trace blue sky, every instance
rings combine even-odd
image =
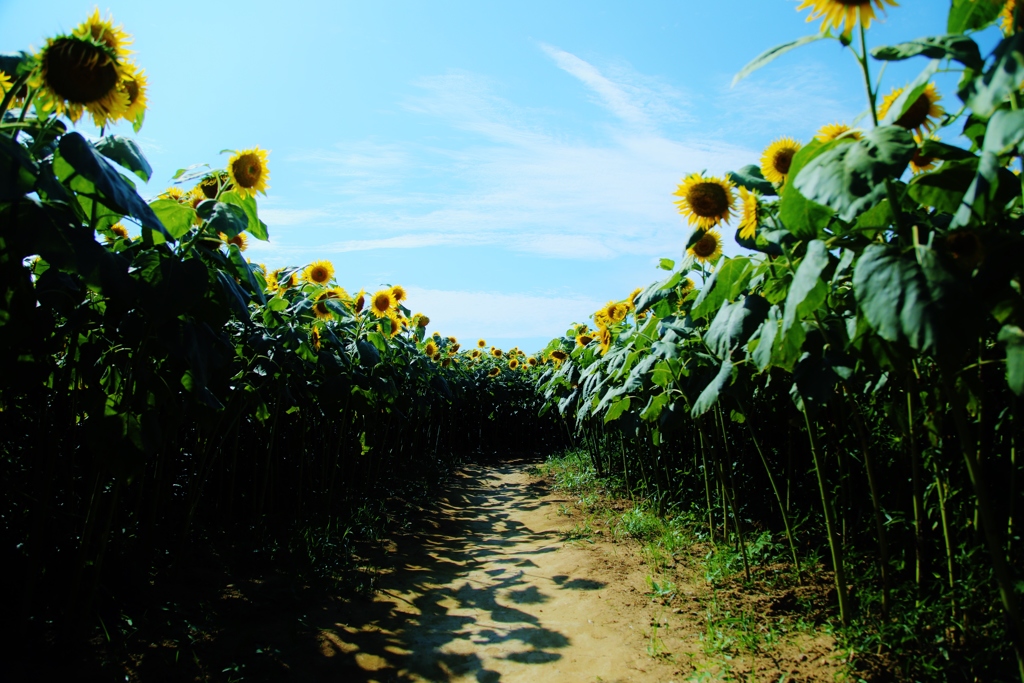
[[[704,169],[716,174],[758,161],[763,147],[782,134],[806,141],[825,123],[854,120],[866,106],[856,62],[833,41],[816,43],[786,55],[731,89],[732,76],[769,46],[815,32],[795,0],[619,3],[607,2],[196,2],[182,0],[171,5],[126,0],[99,5],[134,36],[137,61],[149,78],[150,111],[138,137],[156,171],[143,195],[160,193],[176,169],[198,163],[226,164],[219,150],[259,146],[270,151],[270,192],[259,204],[272,241],[251,247],[248,256],[273,268],[330,258],[347,290],[374,289],[385,283],[406,285],[412,309],[428,314],[441,333],[533,351],[605,303],[659,278],[658,258],[679,258],[689,230],[673,204],[672,193],[684,175]],[[43,46],[46,37],[75,27],[95,4],[68,0],[0,0],[0,52]],[[948,1],[905,0],[868,32],[871,46],[944,33]],[[886,69],[883,92],[912,79],[927,61],[918,59]],[[947,109],[957,109],[954,80],[937,79]]]

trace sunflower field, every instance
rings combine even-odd
[[[1019,172],[1024,145],[1024,12],[1013,4],[953,0],[946,34],[869,48],[867,36],[876,9],[896,3],[805,0],[800,7],[822,21],[820,33],[769,50],[748,64],[737,80],[793,48],[817,40],[838,41],[861,67],[868,108],[859,125],[825,124],[811,141],[777,138],[754,163],[720,177],[697,173],[686,176],[676,192],[680,212],[694,228],[681,264],[662,260],[667,278],[593,313],[594,329],[576,324],[544,350],[557,363],[540,378],[546,408],[569,419],[598,473],[618,477],[667,513],[687,511],[702,523],[709,540],[736,544],[750,578],[745,548],[754,525],[778,533],[798,581],[819,550],[834,578],[838,620],[859,652],[904,652],[913,680],[1024,680],[1024,546],[1021,542],[1021,395],[1024,391],[1024,183]],[[881,63],[913,59],[925,65],[917,78],[884,94],[876,70]],[[932,78],[938,71],[959,73],[958,103],[946,112]],[[997,22],[1004,36],[992,54],[984,56],[971,34]],[[736,225],[736,240],[749,254],[723,257],[720,225]]]
[[[121,120],[139,130],[146,111],[146,78],[126,49],[132,38],[97,11],[69,34],[51,37],[39,52],[0,55],[0,365],[0,450],[3,561],[12,594],[11,619],[35,639],[69,638],[98,623],[126,592],[145,591],[154,575],[192,562],[195,548],[224,537],[255,545],[296,532],[299,523],[350,524],[360,510],[443,475],[473,453],[560,448],[568,436],[556,417],[538,421],[537,360],[516,349],[502,351],[480,340],[462,351],[457,339],[427,332],[428,316],[411,313],[403,286],[350,294],[338,284],[334,265],[327,261],[270,270],[243,257],[248,241],[269,239],[256,198],[268,188],[270,156],[258,147],[236,152],[223,169],[179,170],[171,187],[148,201],[137,192],[136,181],[149,181],[152,169],[133,139],[104,130]],[[89,114],[102,134],[90,140],[68,125]]]
[[[754,527],[776,534],[796,582],[823,566],[835,581],[836,628],[860,652],[905,652],[907,675],[923,678],[941,670],[949,680],[1024,680],[1024,565],[1020,398],[1024,385],[1024,9],[994,0],[951,0],[947,34],[869,48],[870,24],[893,0],[803,0],[820,31],[757,56],[737,78],[810,41],[835,40],[859,65],[867,98],[865,115],[858,122],[825,124],[811,141],[780,137],[749,165],[721,176],[689,172],[675,191],[679,211],[692,228],[680,263],[663,258],[664,279],[608,304],[533,355],[430,333],[428,316],[412,311],[402,285],[350,293],[330,261],[271,268],[245,259],[248,241],[269,239],[257,201],[269,189],[271,157],[259,147],[235,151],[224,168],[183,168],[159,196],[144,199],[136,186],[153,172],[134,139],[107,130],[122,121],[139,131],[145,120],[147,79],[128,49],[132,37],[97,11],[69,33],[49,38],[39,51],[0,54],[0,456],[3,557],[14,596],[13,621],[38,638],[75,637],[114,606],[121,591],[144,590],[156,573],[190,562],[196,547],[215,539],[281,536],[310,519],[351,521],[367,506],[435,480],[475,454],[585,447],[599,476],[616,478],[664,514],[689,514],[711,543],[732,544],[743,556]],[[906,59],[925,65],[917,78],[883,92],[878,65]],[[972,35],[996,23],[1004,38],[985,56]],[[957,93],[943,99],[933,80],[938,72],[959,74]],[[744,255],[723,256],[723,226],[732,225]],[[86,115],[102,133],[90,139],[73,128]]]

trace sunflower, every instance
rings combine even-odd
[[[587,334],[581,334],[576,336],[576,342],[578,346],[584,347],[588,345],[593,339],[593,337]]]
[[[268,188],[269,171],[267,167],[268,161],[268,151],[255,148],[238,152],[228,160],[228,173],[232,182],[243,196],[254,196],[258,192],[265,195]]]
[[[922,155],[921,145],[924,141],[921,135],[914,134],[914,140],[917,145],[915,149],[914,154],[909,163],[913,174],[917,174],[923,172],[931,170],[935,168],[937,159],[934,157],[927,157]],[[938,139],[933,134],[929,139]]]
[[[514,358],[509,361],[508,366],[511,370],[515,370],[519,368],[520,363],[518,359]]]
[[[319,330],[314,327],[310,331],[310,339],[311,345],[315,350],[319,351],[321,346],[321,336]]]
[[[453,343],[449,349],[449,354],[453,355],[457,353],[461,347],[459,343]]]
[[[502,358],[503,354],[502,350],[494,347],[492,347],[490,352],[493,357],[498,358]]]
[[[109,243],[113,243],[120,239],[130,239],[130,236],[126,227],[122,223],[118,222],[110,227],[109,230],[113,235],[112,237],[108,236],[104,239]]]
[[[373,295],[370,302],[370,310],[376,317],[381,318],[388,314],[397,304],[389,288],[384,290],[380,290]]]
[[[238,247],[240,251],[245,251],[247,248],[247,237],[243,232],[233,237],[229,237],[224,233],[218,233],[221,240],[228,245],[234,244]]]
[[[338,300],[343,302],[349,299],[347,292],[342,287],[333,287],[319,294],[313,307],[314,314],[320,319],[330,319],[332,316],[332,311],[327,305],[327,300],[332,299]]]
[[[536,357],[531,356],[526,359],[526,363],[531,367],[535,367],[538,365],[538,361]]]
[[[407,298],[407,293],[405,289],[400,285],[396,285],[391,288],[391,292],[396,302],[401,302]]]
[[[388,334],[389,338],[393,338],[399,334],[403,328],[402,318],[395,312],[393,311],[386,316],[386,319],[381,321],[382,325],[388,325],[383,331]]]
[[[482,339],[478,339],[477,344],[478,348],[483,348],[487,346],[486,340]]]
[[[132,123],[137,131],[141,124],[148,104],[147,97],[148,81],[144,71],[140,69],[132,62],[126,62],[123,66],[124,72],[119,87],[126,94],[128,102],[126,110],[121,114],[122,118]]]
[[[605,355],[609,350],[612,342],[612,338],[610,330],[606,328],[604,328],[598,331],[598,339],[602,355]]]
[[[133,41],[130,35],[123,31],[122,25],[113,26],[113,16],[109,14],[107,20],[102,20],[98,7],[87,19],[72,31],[72,35],[77,38],[84,39],[103,44],[111,50],[118,59],[126,58],[132,52],[127,48]]]
[[[363,309],[365,305],[366,301],[366,295],[365,291],[361,289],[354,298],[352,302],[352,308],[355,313],[360,313]]]
[[[945,109],[937,104],[941,97],[932,81],[912,104],[906,108],[902,115],[892,123],[910,130],[914,130],[919,136],[936,129],[936,120],[945,115]],[[891,107],[903,92],[905,88],[895,88],[885,97],[880,105],[878,114],[880,118],[885,117]]]
[[[687,252],[702,263],[712,262],[720,256],[722,252],[721,235],[715,230],[710,230],[703,233],[701,237],[688,248]]]
[[[425,328],[429,325],[430,319],[429,317],[423,314],[418,314],[413,318],[416,322],[416,326],[420,328]]]
[[[271,271],[267,277],[267,283],[268,291],[272,292],[283,291],[298,285],[298,281],[297,272],[292,272],[286,280],[281,281],[281,274],[284,268]]]
[[[630,311],[635,311],[636,307],[636,301],[639,295],[643,292],[644,288],[642,287],[638,287],[631,292],[626,299],[625,302],[628,307]]]
[[[720,179],[714,176],[705,178],[701,173],[693,173],[685,178],[673,195],[681,198],[675,202],[681,214],[688,217],[688,224],[695,224],[701,228],[708,228],[716,225],[722,221],[728,221],[734,204],[733,183],[727,179]]]
[[[745,187],[740,187],[739,190],[743,205],[739,225],[739,230],[740,238],[746,240],[750,240],[754,238],[758,225],[759,211],[760,207],[759,198],[759,194],[755,191],[748,191]]]
[[[6,95],[6,94],[12,87],[13,83],[9,76],[2,70],[0,70],[0,96]]]
[[[319,285],[325,285],[333,278],[335,273],[333,265],[329,261],[323,260],[319,260],[311,263],[303,270],[303,279],[307,282]]]
[[[1013,25],[1013,21],[1016,3],[1015,0],[1007,0],[999,15],[1000,28],[1005,36],[1009,36],[1015,33]]]
[[[498,367],[492,367],[488,372],[488,376],[491,377],[495,377],[499,375],[501,371],[502,370]]]
[[[186,195],[184,191],[180,188],[175,186],[170,186],[157,197],[163,199],[169,199],[181,203],[185,201]]]
[[[474,349],[470,354],[470,356],[473,360],[477,360],[482,356],[482,352],[478,349]]]
[[[690,292],[695,288],[695,284],[691,278],[687,277],[678,285],[680,295],[685,297]]]
[[[42,68],[32,81],[32,87],[41,89],[41,99],[46,109],[53,108],[59,114],[66,114],[72,122],[77,122],[85,109],[89,111],[98,125],[103,126],[120,118],[129,106],[128,94],[119,88],[123,68],[112,51],[105,43],[69,36],[59,36],[47,40],[47,44],[37,58]]]
[[[440,361],[442,357],[439,351],[432,356],[432,360],[436,362]]]
[[[437,345],[431,340],[427,341],[423,348],[423,353],[431,358],[438,352]]]
[[[441,362],[442,367],[445,368],[449,367],[453,359],[449,358],[444,358]]]
[[[843,123],[831,123],[821,127],[815,135],[815,139],[822,143],[826,143],[842,137],[849,138],[853,140],[859,140],[862,136],[859,130],[853,128]]]
[[[764,151],[761,158],[761,170],[764,178],[776,185],[784,184],[788,175],[793,157],[801,148],[801,144],[791,137],[782,137],[772,142]]]
[[[609,301],[602,310],[607,318],[613,323],[618,323],[623,321],[629,313],[629,307],[622,302]]]
[[[884,5],[898,6],[895,0],[805,0],[797,7],[797,11],[812,7],[807,23],[822,17],[821,33],[831,28],[839,31],[843,27],[842,34],[849,36],[858,20],[867,30],[875,16],[875,6],[879,10],[884,12]]]
[[[559,349],[556,349],[550,352],[550,358],[554,361],[559,364],[568,358],[568,354],[566,352]]]

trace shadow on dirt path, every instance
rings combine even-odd
[[[643,650],[642,638],[632,624],[624,623],[604,595],[609,588],[586,550],[564,543],[558,530],[557,497],[552,497],[543,483],[530,480],[527,461],[517,461],[494,467],[470,466],[462,472],[433,510],[426,513],[423,528],[398,538],[390,560],[395,570],[381,578],[374,599],[349,602],[331,616],[310,621],[317,630],[319,657],[307,674],[319,680],[369,681],[496,681],[629,680],[657,663],[637,661]]]

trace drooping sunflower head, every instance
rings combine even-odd
[[[449,349],[449,353],[453,355],[457,353],[461,347],[461,345],[460,344],[456,342],[451,345]]]
[[[843,123],[831,123],[821,127],[815,135],[815,139],[823,143],[827,143],[841,137],[845,137],[855,140],[861,139],[862,135],[860,131],[849,126]]]
[[[99,9],[97,6],[88,18],[71,32],[76,38],[87,39],[106,45],[119,60],[126,57],[132,52],[127,48],[134,40],[123,29],[123,25],[113,26],[113,16],[108,14],[107,20],[102,19]]]
[[[432,339],[426,342],[423,348],[423,353],[429,357],[433,357],[437,353],[438,349],[436,345]]]
[[[430,321],[429,317],[423,314],[418,314],[415,318],[416,326],[420,328],[425,328],[429,325]]]
[[[386,289],[377,291],[370,300],[370,310],[375,316],[379,318],[383,317],[397,305],[390,289]]]
[[[396,302],[400,302],[404,301],[407,297],[407,292],[402,285],[395,285],[391,287],[391,292]]]
[[[452,362],[452,358],[444,358],[441,362],[442,368],[446,368],[450,366]]]
[[[473,360],[477,360],[482,357],[482,352],[478,349],[474,349],[470,354],[470,356]]]
[[[508,366],[511,370],[515,370],[519,367],[520,363],[518,359],[514,358],[510,360],[509,359]]]
[[[330,319],[333,313],[327,304],[327,300],[334,299],[343,302],[348,301],[349,297],[346,291],[340,287],[333,287],[319,294],[313,307],[314,314],[320,319]]]
[[[593,339],[592,335],[586,334],[581,334],[576,336],[576,344],[583,347],[587,346]]]
[[[105,238],[107,242],[112,243],[122,239],[130,239],[130,236],[126,227],[120,222],[110,226],[109,230],[113,235]]]
[[[869,28],[872,20],[876,19],[875,6],[880,11],[884,12],[884,5],[897,6],[896,0],[804,0],[797,8],[797,12],[811,6],[811,12],[807,19],[808,23],[822,17],[821,32],[831,29],[840,31],[841,26],[843,35],[849,36],[858,22],[863,24],[865,29]]]
[[[688,277],[683,279],[683,280],[678,286],[679,293],[681,298],[683,298],[689,294],[695,288],[695,284],[691,278]]]
[[[781,185],[785,183],[790,170],[793,157],[801,149],[801,144],[793,138],[787,137],[780,137],[767,146],[761,157],[761,171],[764,178],[776,185]]]
[[[759,198],[759,194],[755,191],[748,191],[745,187],[740,187],[739,190],[742,202],[742,206],[739,227],[740,238],[746,240],[754,239],[758,225],[760,207]]]
[[[112,49],[102,42],[71,36],[60,36],[49,40],[37,59],[42,68],[32,82],[33,87],[41,88],[40,100],[44,103],[44,108],[54,108],[58,114],[65,113],[73,122],[77,122],[84,110],[88,110],[101,126],[117,120],[128,108],[128,95],[119,88],[123,70]]]
[[[492,347],[490,352],[493,357],[497,358],[501,358],[503,355],[503,353],[501,349],[494,347]]]
[[[365,305],[366,301],[366,295],[365,291],[361,289],[354,298],[352,302],[352,308],[355,313],[360,313],[363,309]]]
[[[478,339],[477,344],[478,348],[485,348],[487,345],[486,341],[483,339]]]
[[[639,295],[643,292],[644,288],[638,287],[631,292],[626,299],[625,302],[628,307],[630,311],[635,311],[636,307],[636,303]]]
[[[315,350],[319,351],[321,347],[321,336],[317,327],[313,327],[310,332],[310,341],[311,345]]]
[[[247,250],[247,237],[243,232],[233,237],[229,237],[224,233],[218,233],[221,240],[227,245],[235,244],[241,252]]]
[[[227,169],[232,183],[237,187],[239,193],[245,196],[254,196],[258,192],[265,195],[269,186],[268,151],[256,148],[236,152],[229,160]]]
[[[549,355],[552,360],[559,364],[564,361],[568,358],[568,354],[564,351],[560,349],[556,349],[551,351]]]
[[[945,110],[937,103],[941,98],[934,84],[930,82],[924,90],[910,106],[905,108],[904,112],[893,123],[898,126],[914,131],[919,135],[923,135],[932,131],[937,127],[937,120],[945,115]],[[904,91],[904,88],[894,88],[883,100],[879,107],[879,118],[885,117],[894,103]]]
[[[213,173],[207,174],[198,184],[192,193],[198,201],[194,201],[193,208],[197,208],[198,204],[205,199],[216,199],[221,192],[231,188],[229,176],[225,171],[219,171]],[[201,192],[202,198],[198,197]]]
[[[531,356],[526,359],[526,363],[531,367],[536,367],[538,364],[538,359],[535,357]]]
[[[609,301],[601,310],[603,314],[602,318],[607,320],[611,323],[618,323],[623,321],[628,314],[629,310],[628,306],[622,302]]]
[[[325,285],[333,279],[335,273],[333,265],[330,261],[322,260],[318,260],[309,264],[303,271],[303,279],[307,282],[319,285]]]
[[[501,370],[499,367],[496,366],[491,368],[488,372],[488,376],[494,378],[492,377],[496,377],[500,374]]]
[[[598,331],[598,337],[601,353],[603,355],[607,354],[611,346],[612,340],[612,336],[611,331],[607,328],[603,328]]]
[[[703,232],[700,238],[691,245],[688,249],[688,253],[702,263],[714,262],[722,253],[722,245],[721,236],[716,229]]]
[[[456,345],[458,344],[457,338],[453,336],[448,336],[447,339],[449,343]]]
[[[730,180],[713,177],[705,177],[699,173],[693,173],[685,178],[673,195],[681,198],[675,201],[680,213],[688,218],[688,224],[707,229],[723,221],[728,221],[735,199],[733,192],[734,185]]]
[[[442,358],[442,354],[438,351],[432,356],[432,360],[436,362],[439,362]]]
[[[915,149],[914,154],[909,163],[911,170],[914,175],[934,169],[938,160],[934,157],[926,156],[922,154],[923,137],[915,133],[913,137],[917,146]],[[928,139],[936,140],[938,136],[932,135]]]
[[[402,318],[396,312],[391,311],[381,322],[383,329],[382,331],[387,334],[389,338],[393,338],[399,334],[403,328]]]

